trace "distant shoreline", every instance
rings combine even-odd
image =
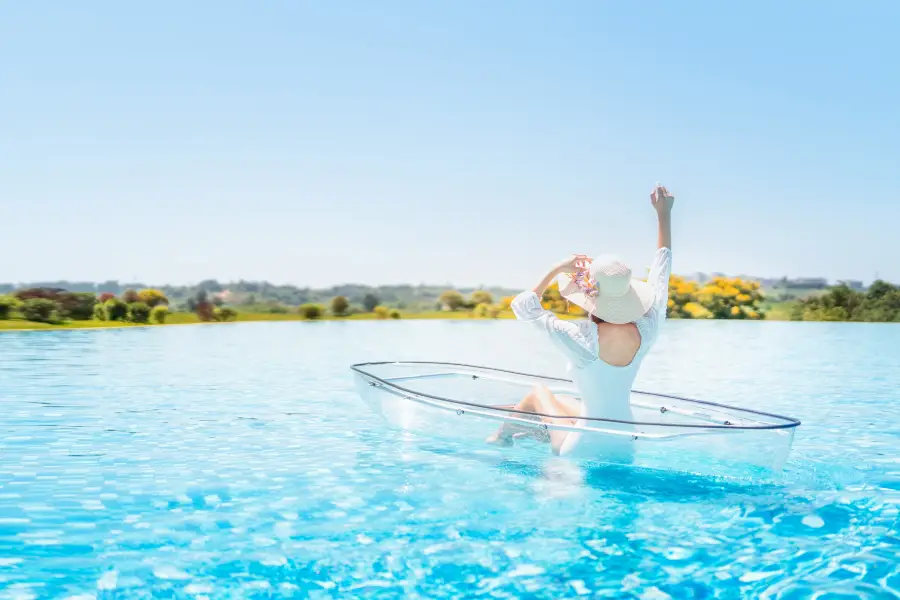
[[[283,313],[238,313],[236,319],[228,322],[321,322],[346,321],[350,322],[369,321],[439,320],[469,320],[476,321],[511,320],[515,318],[511,312],[505,311],[494,318],[478,317],[467,311],[431,311],[416,313],[401,313],[400,319],[380,318],[372,313],[360,313],[341,317],[328,315],[315,319],[308,319],[299,314]],[[179,313],[171,313],[166,323],[159,324],[149,323],[134,323],[122,321],[101,321],[95,320],[73,321],[58,324],[38,323],[20,319],[0,320],[0,332],[72,330],[88,330],[163,327],[173,325],[211,325],[224,324],[216,321],[207,322],[201,321],[192,313]],[[787,318],[769,318],[755,322],[787,322]],[[577,320],[584,317],[566,315],[559,315],[562,319]],[[693,319],[670,319],[674,321],[689,321]]]
[[[400,319],[380,318],[375,313],[361,313],[344,316],[323,315],[319,318],[308,319],[297,313],[238,313],[234,320],[224,322],[212,321],[201,321],[195,314],[180,312],[170,313],[165,323],[136,323],[124,321],[75,320],[55,324],[35,322],[19,319],[0,320],[0,332],[101,329],[115,329],[145,327],[163,327],[173,325],[210,325],[239,322],[308,322],[313,323],[319,321],[368,321],[425,320],[495,320],[482,317],[477,317],[466,311],[434,311],[418,313],[402,313]],[[511,313],[497,315],[496,319],[514,319]]]

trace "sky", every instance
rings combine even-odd
[[[647,197],[657,180],[674,192],[673,271],[900,280],[896,227],[900,221],[900,3],[893,1],[630,2],[521,0],[430,2],[163,1],[138,3],[6,2],[0,8],[0,283],[63,279],[184,284],[210,278],[260,280],[316,287],[342,283],[533,286],[552,265],[572,253],[617,253],[641,273],[655,250],[655,217]]]

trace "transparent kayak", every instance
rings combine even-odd
[[[563,430],[578,432],[596,448],[629,445],[628,459],[602,452],[588,458],[586,462],[626,462],[634,465],[720,475],[738,475],[747,469],[779,474],[791,450],[795,429],[801,422],[794,418],[706,401],[633,390],[631,398],[634,422],[584,417],[576,425],[539,422],[532,414],[515,411],[514,407],[534,385],[545,385],[554,393],[578,397],[577,389],[570,380],[472,365],[431,362],[375,362],[352,365],[358,391],[363,400],[390,424],[403,430],[433,437],[486,445],[485,441],[505,420],[537,431],[535,435],[526,435],[514,441],[518,451],[549,455],[549,445],[541,441],[540,431]]]

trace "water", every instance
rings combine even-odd
[[[900,593],[900,404],[900,329],[896,325],[671,322],[645,364],[637,387],[742,405],[802,419],[782,482],[722,479],[612,467],[579,473],[562,462],[523,460],[514,453],[419,438],[385,428],[356,397],[348,364],[369,360],[447,360],[559,375],[563,369],[552,350],[539,348],[537,332],[513,321],[258,323],[96,331],[7,333],[0,338],[0,598],[270,598],[622,597],[627,598],[896,598]]]

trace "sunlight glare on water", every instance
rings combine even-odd
[[[531,328],[507,320],[386,322],[260,323],[116,330],[5,333],[0,336],[0,598],[290,597],[452,598],[459,597],[807,598],[826,589],[835,598],[890,598],[900,594],[898,511],[900,504],[900,362],[900,332],[895,325],[792,323],[670,322],[645,363],[636,387],[787,414],[802,420],[781,482],[729,479],[611,466],[584,471],[563,460],[527,458],[515,452],[421,437],[388,428],[355,394],[349,364],[377,360],[432,360],[470,363],[559,376],[564,366]]]

